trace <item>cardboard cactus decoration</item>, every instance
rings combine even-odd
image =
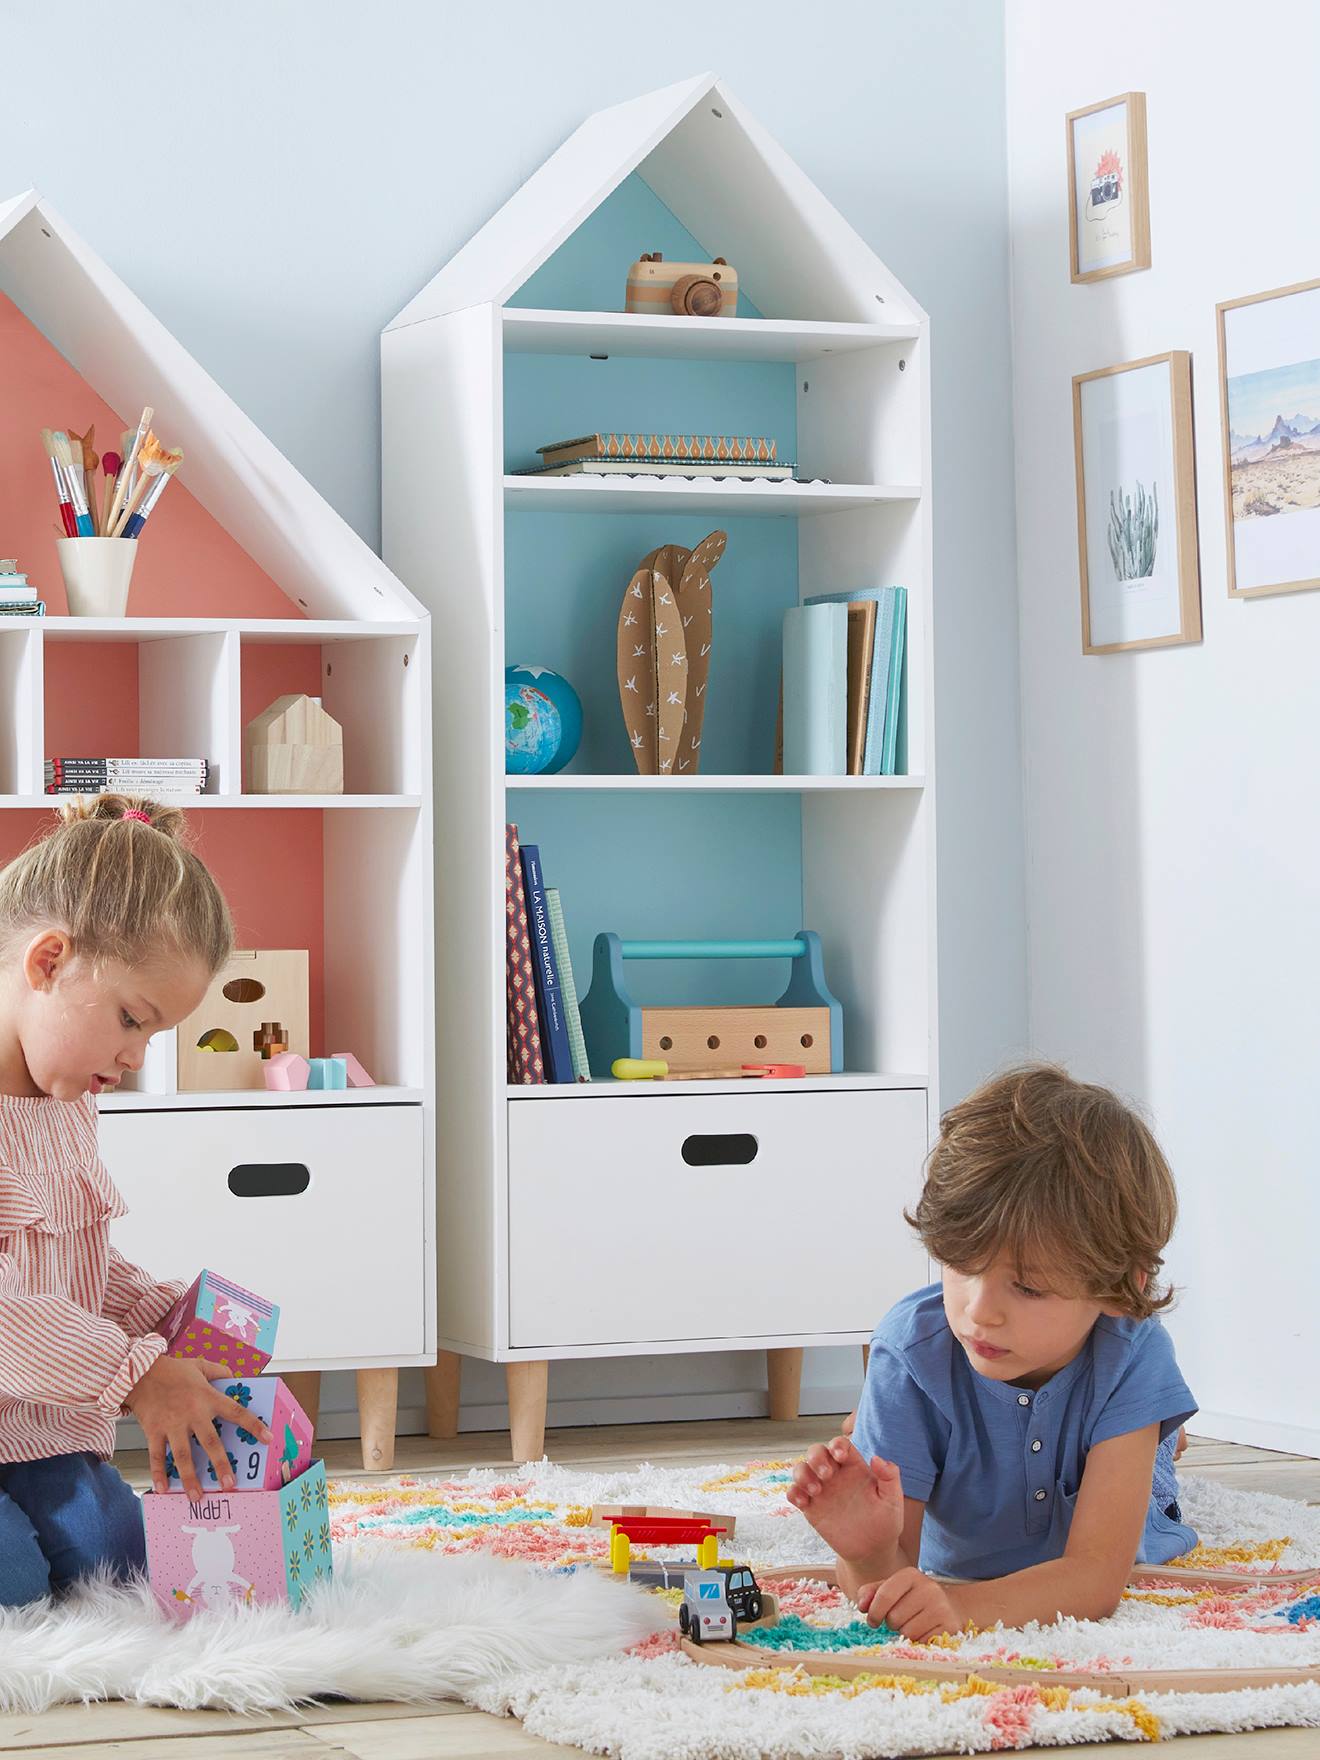
[[[692,550],[673,544],[649,552],[632,576],[622,602],[618,624],[617,661],[621,708],[635,763],[641,775],[690,775],[698,772],[713,634],[711,572],[724,552],[728,534],[717,529]]]

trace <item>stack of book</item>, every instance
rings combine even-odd
[[[601,475],[616,474],[792,479],[795,466],[777,459],[777,442],[765,436],[736,436],[660,433],[595,433],[537,448],[543,464],[517,473],[559,476],[573,474]]]
[[[565,1083],[591,1080],[559,889],[545,886],[538,846],[521,844],[516,824],[506,824],[506,928],[507,1078],[512,1084]]]
[[[210,766],[205,758],[127,758],[57,757],[45,759],[45,793],[50,794],[85,794],[118,793],[152,798],[167,795],[197,795],[205,791]]]
[[[897,773],[906,617],[906,589],[896,586],[810,596],[803,604],[784,613],[781,748],[775,770],[790,774],[891,775]]]
[[[17,559],[0,559],[0,616],[32,617],[45,615],[45,604],[29,584],[27,574],[18,571]]]

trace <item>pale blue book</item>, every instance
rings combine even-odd
[[[865,600],[873,600],[878,603],[863,762],[863,775],[882,775],[885,727],[889,712],[888,699],[889,681],[893,657],[895,615],[900,596],[905,597],[905,589],[897,587],[860,587],[850,591],[809,596],[804,603],[809,606],[845,604]]]
[[[579,1001],[572,967],[568,939],[559,888],[546,887],[545,897],[555,955],[558,963],[574,1077],[578,1081],[591,1081],[591,1075],[581,1022]]]
[[[905,642],[907,593],[905,588],[895,588],[893,628],[885,708],[883,742],[880,774],[893,775],[897,770],[898,748],[902,713],[902,689]]]
[[[783,764],[784,774],[819,775],[843,775],[847,773],[846,731],[847,713],[847,603],[796,606],[785,612],[783,630]]]

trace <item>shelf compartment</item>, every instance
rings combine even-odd
[[[506,511],[546,511],[634,513],[680,512],[778,517],[848,511],[892,501],[920,500],[923,491],[917,483],[885,484],[804,483],[760,480],[695,479],[667,476],[643,480],[624,476],[540,478],[504,475],[504,496]]]
[[[44,785],[42,654],[40,637],[25,619],[21,628],[0,627],[0,703],[7,705],[9,712],[0,718],[0,791],[19,793],[40,790]]]
[[[268,633],[249,626],[238,638],[240,680],[236,735],[242,746],[248,724],[281,695],[297,693],[319,698],[327,712],[342,726],[344,742],[344,792],[350,795],[419,793],[423,783],[423,695],[425,686],[418,634],[338,633],[332,643],[285,630]],[[242,754],[244,785],[248,782],[246,750]]]
[[[350,1050],[382,1087],[362,1091],[364,1105],[393,1089],[428,1090],[432,1079],[427,983],[431,923],[428,905],[432,855],[426,817],[414,807],[389,811],[378,806],[279,810],[283,803],[273,796],[270,805],[250,814],[237,802],[230,810],[189,813],[195,851],[210,869],[231,907],[239,947],[308,949],[310,1037],[314,1054]],[[54,797],[44,797],[36,810],[9,809],[0,815],[0,867],[49,827]],[[182,1097],[139,1095],[117,1099],[121,1106],[266,1104],[262,1092]]]
[[[42,632],[44,687],[44,750],[47,757],[205,757],[210,763],[206,792],[213,795],[234,785],[232,739],[232,637],[212,632],[180,634],[145,633],[124,622],[117,634],[101,632],[98,640],[83,640],[73,627]]]
[[[822,322],[755,318],[699,318],[608,312],[544,310],[506,306],[502,312],[505,349],[509,352],[578,355],[614,355],[676,360],[734,360],[804,363],[835,353],[850,353],[919,339],[922,328],[912,323],[875,324]]]

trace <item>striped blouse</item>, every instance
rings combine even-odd
[[[109,1242],[108,1224],[127,1210],[98,1153],[96,1102],[89,1092],[76,1102],[0,1095],[0,1464],[84,1451],[108,1458],[114,1453],[116,1422],[128,1393],[164,1349],[164,1340],[150,1330],[185,1289],[183,1283],[159,1283],[125,1260]]]

